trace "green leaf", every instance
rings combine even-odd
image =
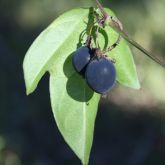
[[[27,94],[33,93],[38,83],[47,70],[50,74],[50,96],[52,109],[58,127],[65,140],[72,149],[81,160],[84,165],[88,164],[91,147],[92,146],[94,126],[100,96],[92,91],[88,86],[84,78],[76,73],[72,65],[72,56],[74,52],[83,42],[82,34],[85,29],[89,30],[93,20],[92,7],[90,10],[86,9],[78,9],[72,10],[62,15],[53,22],[49,27],[44,30],[34,42],[26,54],[23,65]],[[137,82],[138,82],[134,65],[130,50],[124,40],[122,41],[118,48],[114,49],[108,56],[116,58],[117,78],[120,83],[132,87],[137,87]],[[107,27],[106,28],[99,40],[101,45],[109,45],[117,37],[116,33]]]
[[[47,29],[42,32],[32,45],[26,55],[23,66],[27,92],[28,94],[34,91],[39,81],[45,72],[49,70],[50,76],[50,95],[53,112],[57,125],[65,140],[68,144],[81,160],[84,165],[88,164],[89,157],[93,139],[93,134],[95,119],[97,111],[98,101],[99,103],[100,96],[92,91],[87,85],[84,79],[80,76],[76,74],[72,66],[71,57],[73,52],[81,45],[80,40],[81,42],[80,34],[87,28],[87,24],[89,15],[89,10],[85,9],[76,9],[66,13],[61,16],[50,25]]]
[[[122,39],[117,47],[107,54],[108,55],[110,59],[115,59],[116,63],[115,64],[117,72],[117,81],[121,84],[132,88],[139,89],[140,87],[140,86],[136,70],[136,66],[135,66],[132,53],[129,47],[127,42],[122,38]],[[108,46],[110,46],[115,43],[119,35],[118,33],[113,30],[110,26],[106,26],[101,32],[101,35],[99,36],[99,40],[101,44],[102,48],[104,48]],[[110,9],[106,9],[106,11],[109,15],[113,16],[114,14]]]
[[[87,165],[88,163],[91,148],[93,140],[94,125],[97,112],[97,107],[100,97],[90,89],[86,84],[85,80],[81,77],[75,73],[71,76],[67,78],[67,77],[56,74],[52,74],[50,78],[50,86],[52,106],[55,118],[58,126],[65,140],[81,160],[83,165]]]
[[[64,42],[71,42],[73,46],[72,45],[72,49],[68,52],[70,53],[74,51],[79,40],[79,36],[82,31],[86,29],[86,27],[85,22],[84,24],[85,19],[88,15],[89,10],[81,9],[76,9],[78,10],[73,10],[64,14],[57,19],[47,28],[42,32],[34,42],[28,51],[25,57],[23,65],[24,71],[24,75],[26,84],[27,94],[28,94],[34,91],[39,81],[46,71],[49,70],[50,66],[59,55],[59,51],[63,50],[61,49],[65,49],[67,48],[63,47]],[[72,41],[72,35],[76,35],[75,37],[75,41]]]

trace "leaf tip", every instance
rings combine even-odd
[[[33,85],[29,87],[25,82],[26,86],[26,95],[30,95],[32,92],[33,94],[33,92],[36,88],[37,87]]]
[[[26,91],[26,95],[30,95],[35,89],[37,87],[33,85],[35,84],[29,85],[28,83],[25,78],[25,85]]]
[[[81,161],[82,165],[88,165],[88,160],[86,160],[82,159]]]
[[[140,90],[141,88],[141,86],[138,80],[132,87],[133,89]]]
[[[32,92],[30,90],[26,89],[26,95],[30,95]]]

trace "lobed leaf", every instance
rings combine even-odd
[[[93,139],[93,134],[95,119],[97,111],[97,108],[100,96],[92,91],[87,85],[84,79],[80,76],[76,74],[72,66],[71,58],[71,54],[81,45],[81,40],[80,35],[87,27],[86,21],[88,21],[89,9],[77,9],[68,12],[64,14],[52,23],[48,28],[44,30],[34,42],[27,53],[23,64],[27,93],[33,92],[42,76],[46,71],[50,71],[50,96],[53,113],[58,127],[63,136],[65,140],[68,144],[81,160],[83,164],[88,164],[89,157]]]
[[[72,65],[72,57],[73,53],[82,43],[81,35],[83,31],[90,28],[87,24],[93,16],[91,13],[91,9],[76,9],[65,13],[58,18],[40,34],[36,40],[32,44],[25,57],[23,65],[27,94],[33,93],[39,81],[47,70],[50,74],[50,96],[52,109],[58,127],[65,140],[72,149],[81,160],[84,165],[88,164],[91,147],[92,146],[94,126],[100,95],[96,94],[88,87],[84,78],[76,73]],[[138,81],[136,71],[131,52],[124,39],[117,48],[110,52],[109,57],[114,57],[116,60],[117,78],[120,83],[128,86],[138,88]],[[99,40],[101,45],[108,45],[116,39],[117,35],[111,28],[107,27],[106,26],[105,31]],[[112,12],[109,9],[108,12]]]

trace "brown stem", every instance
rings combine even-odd
[[[104,17],[108,17],[108,15],[105,11],[103,7],[98,0],[96,0],[96,3],[101,12],[104,16]]]

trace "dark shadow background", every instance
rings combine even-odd
[[[1,0],[0,3],[0,165],[80,165],[80,162],[70,149],[65,143],[56,126],[51,109],[50,104],[48,87],[49,76],[45,75],[42,79],[36,91],[28,97],[25,94],[25,86],[23,76],[22,64],[24,56],[31,43],[48,24],[61,13],[74,7],[88,7],[92,5],[92,0],[71,0],[67,1],[63,0],[57,1],[50,0],[46,1],[36,0]],[[90,165],[165,165],[165,88],[164,84],[165,80],[165,71],[160,67],[144,56],[138,51],[133,49],[139,77],[141,83],[142,89],[138,91],[117,85],[108,95],[103,97],[100,103],[97,116],[93,146],[90,159]],[[102,0],[105,6],[111,7],[124,24],[126,29],[131,33],[133,37],[154,54],[160,55],[164,55],[165,49],[165,22],[164,18],[165,14],[165,0],[143,0],[139,1],[131,0],[114,0],[110,1]]]

